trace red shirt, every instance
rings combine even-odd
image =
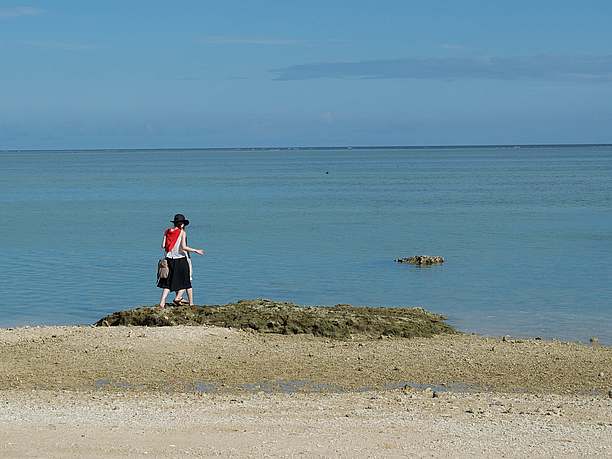
[[[170,252],[174,247],[178,240],[181,233],[181,228],[169,228],[164,232],[165,240],[165,251]]]

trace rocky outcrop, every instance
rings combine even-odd
[[[444,258],[440,256],[419,255],[415,256],[395,259],[395,261],[399,263],[403,263],[419,265],[425,265],[440,264],[445,262]]]
[[[160,308],[156,307],[146,307],[116,312],[99,320],[96,326],[124,326],[129,325],[152,326],[193,325],[209,325],[250,330],[261,333],[298,334],[302,333],[332,338],[346,339],[359,335],[374,338],[390,336],[401,337],[427,337],[442,333],[455,333],[454,329],[445,323],[445,317],[419,308],[357,307],[343,304],[332,307],[305,307],[286,302],[280,302],[262,299],[244,300],[229,304],[216,306],[184,306]]]

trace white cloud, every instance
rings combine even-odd
[[[612,82],[612,55],[587,56],[536,55],[532,56],[487,57],[452,57],[410,58],[379,60],[310,63],[290,66],[278,69],[272,69],[276,80],[300,80],[317,78],[394,79],[479,79],[512,80],[522,79],[537,80],[556,80]]]
[[[440,45],[441,48],[449,50],[463,50],[467,49],[467,47],[463,45],[459,44],[451,43],[444,43]]]
[[[331,124],[334,122],[336,118],[335,113],[328,111],[327,112],[323,112],[321,115],[321,119],[327,124]]]
[[[95,49],[100,48],[97,46],[88,44],[68,42],[48,41],[23,41],[22,44],[26,46],[39,48],[54,49],[68,51],[77,51]]]
[[[208,36],[199,40],[200,43],[205,44],[238,44],[272,46],[304,45],[308,42],[301,40],[258,37],[241,37],[219,36]]]
[[[8,7],[0,8],[0,18],[4,18],[26,16],[32,16],[42,14],[43,10],[34,7],[26,6],[16,6],[14,7]]]

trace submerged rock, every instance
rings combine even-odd
[[[440,256],[419,255],[415,256],[395,259],[395,261],[399,263],[405,263],[419,265],[428,265],[444,263],[444,258]]]
[[[436,334],[447,333],[458,333],[445,322],[446,317],[418,308],[356,307],[344,304],[333,307],[304,307],[288,302],[279,302],[262,299],[244,300],[224,305],[187,306],[169,307],[162,309],[155,307],[146,307],[116,312],[99,320],[95,326],[119,326],[124,325],[149,326],[196,325],[210,325],[251,330],[262,333],[297,334],[305,333],[325,337],[347,339],[354,335],[359,335],[376,338],[383,336],[408,337],[429,337]]]

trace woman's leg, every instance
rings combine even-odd
[[[185,293],[185,289],[182,289],[176,292],[176,296],[174,300],[174,302],[175,304],[179,304],[182,299],[183,294]]]
[[[193,288],[188,288],[187,291],[187,293],[189,301],[189,305],[194,305],[193,296]]]
[[[164,308],[166,303],[166,299],[170,291],[169,289],[165,288],[162,291],[162,293],[159,304],[160,308]]]

